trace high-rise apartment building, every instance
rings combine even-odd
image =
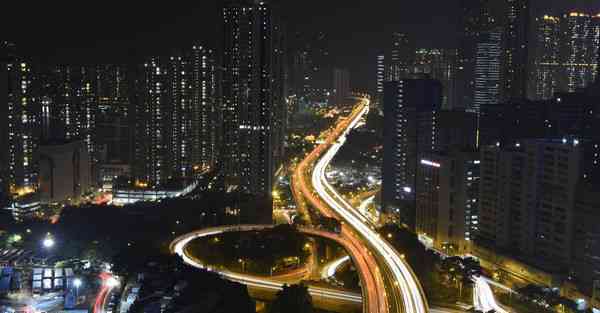
[[[8,141],[8,159],[9,183],[11,187],[16,188],[28,187],[35,188],[37,181],[38,170],[37,161],[37,148],[39,143],[40,129],[40,104],[37,95],[35,76],[30,64],[21,58],[15,56],[10,58],[6,64],[7,93]]]
[[[470,243],[478,229],[478,212],[477,208],[479,195],[480,162],[478,153],[473,151],[466,151],[458,149],[452,149],[446,152],[424,154],[419,161],[416,195],[416,231],[422,242],[442,251],[449,255],[462,255],[470,252]]]
[[[169,98],[169,84],[167,72],[168,66],[165,61],[156,57],[147,59],[141,70],[140,93],[136,110],[136,142],[135,146],[136,176],[151,186],[157,186],[167,182],[169,177],[173,174],[169,165],[171,153],[170,149],[171,119],[170,113],[173,106]]]
[[[193,46],[192,48],[181,52],[174,53],[169,57],[155,57],[148,59],[141,70],[142,76],[139,85],[139,98],[136,113],[136,175],[151,186],[156,186],[166,183],[169,179],[193,178],[196,171],[208,169],[214,165],[218,138],[219,114],[217,104],[216,70],[212,51],[201,46]]]
[[[531,99],[538,100],[543,100],[552,98],[554,93],[558,92],[558,76],[560,65],[560,51],[561,23],[559,17],[546,15],[536,19],[536,28],[537,32],[535,38],[534,68],[531,86],[532,90],[529,95]]]
[[[442,95],[442,87],[440,81],[428,79],[407,79],[398,81],[386,82],[384,86],[384,145],[382,199],[384,209],[388,211],[402,201],[414,201],[415,182],[418,156],[422,153],[435,150],[437,145],[437,116],[441,107]],[[397,212],[408,226],[414,228],[414,212]]]
[[[282,63],[278,61],[284,51],[280,24],[272,5],[267,2],[260,2],[244,0],[232,0],[224,3],[222,8],[224,43],[222,59],[223,65],[222,90],[223,122],[223,135],[221,149],[221,167],[227,189],[237,188],[244,192],[268,196],[271,192],[276,163],[274,159],[274,143],[279,147],[282,143],[273,140],[282,140],[281,136],[276,136],[276,127],[282,126],[273,120],[279,117],[278,110],[285,108],[283,100],[284,89]]]
[[[204,169],[215,165],[218,141],[218,130],[220,126],[220,116],[218,99],[217,76],[216,66],[213,51],[205,47],[198,45],[194,45],[188,55],[189,68],[185,69],[191,74],[191,116],[190,131],[192,132],[191,139],[191,163],[194,167]]]
[[[545,139],[527,140],[509,147],[495,146],[484,146],[481,150],[481,169],[478,244],[515,256],[534,266],[551,271],[561,270],[568,267],[571,261],[573,250],[573,228],[575,212],[574,208],[578,183],[582,173],[583,145],[578,139],[564,139],[555,140]]]

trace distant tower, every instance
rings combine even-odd
[[[333,85],[335,92],[334,101],[335,105],[343,103],[346,97],[350,95],[350,75],[348,70],[346,69],[335,68],[333,72]]]
[[[529,77],[527,66],[529,63],[529,31],[530,9],[529,0],[506,0],[506,22],[504,34],[504,42],[503,71],[502,75],[503,79],[503,100],[512,99],[521,99],[525,98],[527,90],[527,78]]]
[[[376,92],[377,96],[376,100],[382,108],[383,102],[384,83],[385,79],[385,54],[382,53],[377,55],[376,66]]]
[[[535,65],[533,84],[534,87],[531,93],[532,98],[538,100],[543,100],[552,98],[554,93],[558,91],[558,78],[560,63],[560,18],[552,16],[544,15],[543,17],[536,19],[537,25],[537,30],[535,44],[535,50],[534,67]]]
[[[496,104],[501,101],[501,84],[502,40],[502,29],[498,27],[489,31],[482,32],[476,46],[475,69],[474,73],[475,83],[472,109],[477,115],[479,126],[479,119],[482,108],[487,105]]]
[[[414,60],[415,49],[414,45],[406,33],[394,32],[392,36],[391,44],[388,50],[386,59],[387,65],[386,81],[398,81],[401,79],[408,78],[410,67]]]
[[[584,13],[572,12],[563,16],[563,28],[561,41],[563,44],[563,50],[561,54],[563,55],[563,67],[564,73],[562,76],[567,80],[561,82],[561,91],[573,92],[579,89],[586,87],[594,81],[597,71],[597,66],[598,46],[600,39],[600,16],[592,16]]]

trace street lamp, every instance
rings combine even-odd
[[[73,284],[75,288],[76,292],[76,300],[78,297],[78,290],[79,288],[82,284],[82,280],[80,278],[76,278],[73,280]]]
[[[50,237],[46,237],[42,242],[43,246],[48,249],[53,247],[55,244],[55,240]]]

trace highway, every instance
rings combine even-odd
[[[361,273],[361,283],[363,283],[363,297],[368,301],[364,306],[363,312],[399,312],[422,313],[429,312],[429,308],[423,291],[416,277],[408,265],[394,248],[383,239],[379,235],[372,227],[369,221],[345,200],[326,180],[325,171],[331,161],[345,142],[347,134],[358,124],[369,108],[369,99],[361,98],[360,103],[348,118],[342,120],[330,134],[325,143],[317,147],[302,161],[293,177],[298,181],[297,189],[302,195],[295,195],[297,199],[303,197],[307,200],[324,215],[331,216],[332,212],[345,223],[342,232],[342,236],[359,246],[366,264],[355,264]],[[311,185],[305,183],[305,177],[312,164]],[[313,190],[318,196],[316,198]]]
[[[237,273],[223,269],[216,269],[204,264],[199,260],[191,256],[187,253],[186,246],[192,241],[199,238],[222,234],[227,232],[256,231],[270,229],[274,225],[243,225],[241,226],[228,226],[209,228],[189,233],[176,238],[170,245],[170,250],[181,257],[186,264],[202,269],[217,272],[225,278],[229,280],[241,283],[251,287],[267,290],[281,290],[284,283],[295,283],[301,280],[301,277],[291,278],[283,276],[275,276],[267,278],[253,275]],[[313,286],[309,286],[309,294],[334,301],[340,301],[354,303],[362,303],[362,298],[360,294],[344,291]],[[308,229],[301,228],[300,231],[306,234],[313,236],[321,237],[333,240],[344,246],[349,245],[342,238],[332,233],[313,229]]]

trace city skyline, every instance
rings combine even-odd
[[[67,312],[124,313],[238,312],[243,313],[516,313],[600,313],[600,3],[596,0],[483,0],[363,1],[209,0],[190,3],[99,3],[96,7],[58,3],[27,7],[15,3],[5,20],[9,34],[0,36],[0,226],[0,309],[4,312],[63,313]]]
[[[72,62],[89,64],[102,63],[132,64],[152,55],[169,55],[172,49],[182,49],[201,39],[201,44],[211,47],[218,46],[221,36],[216,34],[218,19],[219,1],[214,0],[195,3],[182,3],[174,7],[158,8],[131,3],[108,3],[85,14],[79,14],[80,10],[68,3],[52,4],[35,4],[41,6],[37,11],[28,13],[44,28],[38,28],[33,25],[9,26],[18,23],[18,15],[11,15],[2,21],[6,34],[4,39],[16,42],[27,56],[36,58],[45,63],[63,64]],[[304,3],[285,3],[282,18],[289,34],[300,32],[311,36],[324,31],[327,35],[332,54],[337,56],[335,66],[349,66],[350,73],[356,77],[363,77],[370,73],[376,61],[377,43],[384,41],[394,32],[406,32],[413,38],[417,47],[428,48],[458,48],[457,32],[460,27],[459,1],[404,1],[392,2],[380,0],[373,2],[356,0],[351,2],[333,1]],[[600,4],[590,0],[566,1],[556,0],[534,0],[531,19],[545,14],[558,15],[574,10],[590,13],[600,12]],[[376,85],[372,80],[360,79],[353,82],[353,88],[374,90]],[[27,11],[27,7],[22,4],[10,3],[12,11]],[[365,42],[364,46],[357,49],[351,45],[355,41]],[[21,42],[18,38],[31,38]]]

